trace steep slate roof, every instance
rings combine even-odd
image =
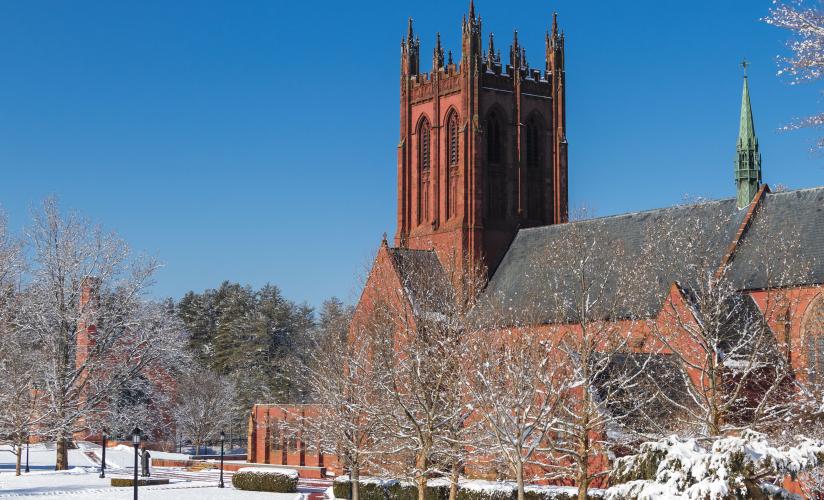
[[[761,289],[773,287],[824,283],[824,187],[769,194],[765,196],[750,227],[745,234],[731,262],[730,277],[736,288],[744,290]],[[766,275],[765,269],[778,269],[785,258],[792,267],[782,274],[780,284]],[[777,247],[776,234],[795,242],[783,254],[781,247]],[[771,261],[764,264],[765,258]]]
[[[572,268],[545,269],[551,279],[535,279],[535,267],[542,265],[543,255],[555,248],[563,248],[565,240],[576,231],[584,229],[591,239],[599,238],[600,242],[595,244],[596,251],[604,251],[604,255],[594,254],[587,256],[593,260],[592,269],[606,269],[614,264],[613,247],[623,246],[623,266],[642,260],[645,243],[658,248],[657,253],[670,269],[647,269],[646,274],[637,278],[650,285],[625,297],[618,310],[604,311],[604,315],[615,315],[623,317],[656,315],[671,283],[683,278],[686,263],[667,255],[668,249],[675,242],[666,240],[666,235],[655,234],[657,226],[668,224],[677,228],[680,221],[691,217],[692,221],[703,226],[700,236],[712,239],[701,246],[718,248],[717,261],[721,260],[726,245],[733,237],[746,212],[736,210],[735,200],[725,200],[694,205],[688,205],[521,230],[517,235],[486,289],[486,297],[494,303],[505,304],[504,309],[514,312],[530,310],[539,314],[530,318],[529,323],[548,323],[573,319],[557,317],[560,310],[545,301],[554,295],[566,296],[577,293],[573,283],[575,272]],[[558,259],[560,264],[574,266],[572,260]],[[607,293],[612,289],[618,288],[607,283]],[[545,311],[534,311],[536,304]],[[611,297],[606,297],[606,303],[610,302]],[[589,228],[575,226],[594,226]]]
[[[413,306],[428,311],[436,311],[443,305],[445,298],[436,295],[448,292],[448,280],[444,270],[434,250],[416,250],[405,248],[388,248],[389,254],[396,269],[407,296]]]
[[[604,318],[650,317],[658,312],[671,283],[679,282],[686,288],[690,287],[687,260],[676,255],[680,242],[679,228],[694,235],[696,246],[711,250],[710,263],[718,266],[745,218],[747,209],[737,210],[735,198],[692,205],[687,205],[548,226],[520,230],[491,279],[485,291],[485,299],[512,317],[504,319],[509,322],[548,323],[575,320],[551,302],[553,296],[575,301],[578,293],[571,280],[575,277],[572,261],[564,259],[548,259],[561,267],[536,273],[536,266],[548,261],[546,255],[554,248],[564,248],[564,242],[576,232],[589,234],[591,239],[599,238],[600,242],[594,246],[592,270],[605,269],[614,264],[614,247],[623,246],[622,265],[639,273],[639,281],[648,285],[623,298],[619,305],[601,313]],[[740,289],[757,288],[765,281],[752,263],[759,250],[775,242],[771,235],[786,234],[786,229],[797,230],[802,245],[798,260],[816,260],[812,275],[796,279],[784,286],[824,282],[824,187],[765,195],[744,238],[746,243],[736,251],[730,272],[734,283],[740,284]],[[654,251],[663,265],[654,267],[634,264],[641,262],[645,244]],[[662,224],[675,230],[662,235],[660,228]],[[606,294],[614,293],[616,287],[607,283]],[[523,317],[523,311],[530,311],[528,320]]]

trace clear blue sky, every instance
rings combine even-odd
[[[153,293],[177,298],[187,291],[213,287],[226,279],[252,284],[275,283],[292,299],[317,304],[332,294],[349,300],[383,232],[394,233],[398,97],[399,43],[411,15],[422,38],[425,70],[438,29],[447,48],[460,52],[460,20],[468,5],[463,1],[398,1],[327,2],[162,0],[136,2],[0,1],[0,202],[18,231],[26,222],[30,205],[51,194],[125,237],[134,248],[159,256],[165,263]],[[790,86],[776,77],[776,55],[783,52],[787,34],[760,22],[770,6],[769,0],[588,2],[578,1],[477,1],[485,32],[494,31],[505,53],[515,27],[532,66],[542,67],[543,37],[555,9],[567,36],[568,121],[571,205],[593,207],[600,216],[676,204],[685,196],[732,197],[732,166],[741,95],[740,59],[750,59],[751,91],[766,181],[796,187],[824,185],[824,158],[809,152],[815,134],[776,132],[787,120],[821,109],[820,85]]]

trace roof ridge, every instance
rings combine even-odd
[[[770,196],[784,195],[803,192],[812,191],[824,191],[824,186],[818,186],[816,187],[803,188],[788,190],[790,189],[776,192],[772,191],[766,194]]]
[[[576,224],[606,220],[643,214],[649,214],[658,212],[662,212],[670,210],[691,208],[707,206],[714,204],[720,204],[724,202],[731,202],[737,200],[734,198],[722,198],[724,199],[708,200],[703,202],[695,203],[678,204],[665,207],[608,215],[573,221],[561,224],[554,224],[524,228],[520,228],[519,232],[537,230],[552,227],[561,227],[572,224]]]

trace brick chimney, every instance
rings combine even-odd
[[[80,297],[78,306],[79,318],[77,324],[76,351],[76,368],[82,366],[86,361],[90,351],[95,344],[96,322],[95,316],[99,305],[99,294],[100,278],[88,276],[81,279],[80,290]]]

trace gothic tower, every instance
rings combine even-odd
[[[735,179],[737,190],[737,205],[739,209],[748,206],[760,188],[762,180],[761,173],[761,159],[758,142],[754,129],[754,124],[751,107],[746,72],[746,61],[743,65],[745,70],[743,87],[739,133],[737,144],[737,153],[735,163]]]
[[[411,18],[406,36],[401,42],[401,72],[400,141],[398,147],[398,217],[395,246],[417,249],[435,249],[441,260],[466,256],[483,263],[493,272],[519,228],[561,223],[567,221],[567,144],[565,130],[564,34],[558,32],[557,19],[554,15],[551,31],[546,32],[545,70],[530,67],[516,31],[509,51],[509,64],[503,65],[491,32],[485,52],[482,46],[482,23],[471,2],[468,16],[463,19],[460,62],[454,64],[451,50],[445,58],[438,33],[433,53],[431,72],[421,73],[420,40],[414,33]]]

